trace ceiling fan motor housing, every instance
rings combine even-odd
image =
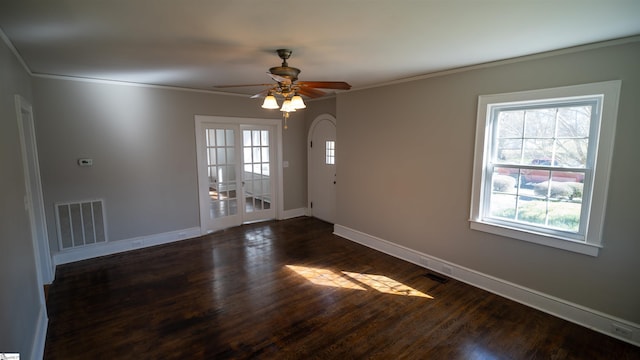
[[[279,76],[290,79],[292,83],[293,82],[296,81],[300,72],[300,69],[295,68],[286,66],[280,66],[278,67],[273,67],[269,69],[269,72],[274,75],[278,75]]]
[[[269,71],[271,74],[287,78],[292,82],[296,81],[300,72],[300,69],[288,66],[287,59],[292,55],[292,50],[288,49],[277,49],[276,51],[278,55],[283,61],[280,67],[272,67]]]

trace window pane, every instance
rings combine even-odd
[[[252,146],[260,146],[261,137],[260,132],[259,130],[255,130],[253,131],[252,132]]]
[[[265,130],[264,129],[261,133],[261,145],[264,146],[268,146],[269,144],[269,131]]]
[[[231,199],[233,200],[229,200],[228,209],[229,207],[229,215],[233,215],[237,214],[238,208],[237,203],[238,203],[236,199]]]
[[[206,132],[206,136],[207,146],[215,146],[215,130],[211,129],[207,129]]]
[[[217,163],[220,164],[226,164],[226,153],[225,148],[217,148]]]
[[[221,183],[227,182],[229,181],[228,176],[228,167],[226,166],[220,166],[218,170],[218,181]]]
[[[251,131],[247,130],[244,130],[243,133],[243,146],[250,146],[252,145],[251,138]]]
[[[228,166],[227,169],[228,174],[226,175],[228,176],[227,181],[232,182],[233,182],[236,180],[236,176],[235,167],[233,166]]]
[[[516,213],[516,201],[517,197],[512,195],[500,194],[496,193],[491,193],[490,216],[505,219],[514,220]]]
[[[504,168],[495,168],[494,173],[492,177],[492,191],[495,193],[505,193],[516,194],[517,190],[518,169]]]
[[[262,182],[258,180],[252,183],[253,188],[253,192],[252,193],[257,196],[261,195],[263,194],[262,187]]]
[[[208,174],[209,182],[210,186],[215,186],[216,174],[216,167],[214,166],[209,166],[208,169]]]
[[[250,147],[247,147],[243,148],[244,155],[243,153],[243,155],[245,164],[250,163],[252,163],[252,152]]]
[[[523,139],[497,139],[497,158],[494,162],[498,163],[521,164],[522,156],[522,149]]]
[[[255,147],[254,149],[253,147],[253,153],[252,151],[253,157],[253,162],[261,162],[261,152],[259,147]]]
[[[556,108],[551,108],[549,109],[539,109],[527,110],[525,114],[525,138],[553,138],[555,133],[555,120]]]
[[[497,129],[497,138],[523,138],[524,116],[524,110],[513,110],[511,111],[502,111],[498,114],[497,121],[498,126]]]
[[[577,139],[560,139],[556,141],[556,152],[555,157],[557,166],[585,168],[587,163],[587,156],[589,139]]]
[[[544,225],[546,221],[547,211],[547,201],[543,199],[535,198],[527,196],[519,196],[518,199],[517,220],[522,222],[539,225]]]
[[[326,164],[330,165],[335,164],[335,141],[326,141],[325,144],[325,164]]]
[[[581,204],[572,202],[560,201],[555,202],[551,200],[548,204],[548,214],[547,225],[551,227],[563,230],[575,232],[579,230],[581,211]]]
[[[234,130],[226,130],[226,146],[234,146]]]
[[[573,107],[560,108],[558,112],[558,131],[557,136],[561,138],[563,137],[578,138],[587,138],[589,135],[590,124],[591,118],[592,106],[579,106]]]
[[[227,164],[235,164],[235,148],[231,147],[227,148]]]
[[[207,152],[208,158],[207,160],[209,165],[213,165],[217,164],[216,157],[216,149],[214,148],[209,148]]]
[[[524,139],[524,145],[523,164],[535,164],[536,161],[552,159],[553,153],[553,146],[554,142],[553,139]],[[544,165],[542,164],[536,164],[539,165]]]
[[[265,162],[269,162],[269,148],[267,147],[262,147],[261,150],[262,161]]]
[[[224,146],[225,144],[225,130],[223,129],[216,129],[216,145],[219,146]]]

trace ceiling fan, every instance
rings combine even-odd
[[[277,83],[273,84],[224,85],[214,87],[221,88],[257,86],[267,86],[268,88],[257,94],[250,97],[252,98],[265,97],[262,107],[268,109],[280,109],[283,113],[285,120],[285,128],[289,113],[306,107],[301,96],[305,96],[311,98],[317,98],[327,94],[319,89],[349,90],[351,85],[342,81],[298,81],[298,76],[302,70],[289,66],[287,62],[293,51],[289,49],[279,49],[275,51],[282,60],[281,66],[271,67],[267,73]],[[283,100],[282,107],[279,106],[276,99],[276,95],[282,96]]]

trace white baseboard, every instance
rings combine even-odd
[[[284,210],[282,219],[280,220],[284,220],[293,218],[297,217],[306,216],[307,214],[307,209],[305,208],[298,208],[296,209]]]
[[[640,347],[640,325],[635,323],[546,294],[470,269],[364,233],[341,225],[335,224],[334,229],[334,234],[376,250],[437,272],[466,283],[555,316]]]
[[[48,319],[46,309],[46,305],[42,304],[39,311],[38,320],[36,326],[36,332],[35,332],[31,350],[31,360],[39,360],[43,359],[45,347],[47,330],[48,328]]]
[[[163,244],[200,236],[201,234],[199,226],[175,231],[158,234],[108,242],[99,244],[86,246],[62,251],[53,255],[54,264],[58,265],[122,252]]]

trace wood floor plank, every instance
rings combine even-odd
[[[426,276],[427,270],[332,235],[333,225],[311,218],[303,218],[246,225],[197,238],[60,266],[48,294],[49,325],[45,350],[46,359],[640,359],[640,348],[565,321],[452,279],[444,284]]]

